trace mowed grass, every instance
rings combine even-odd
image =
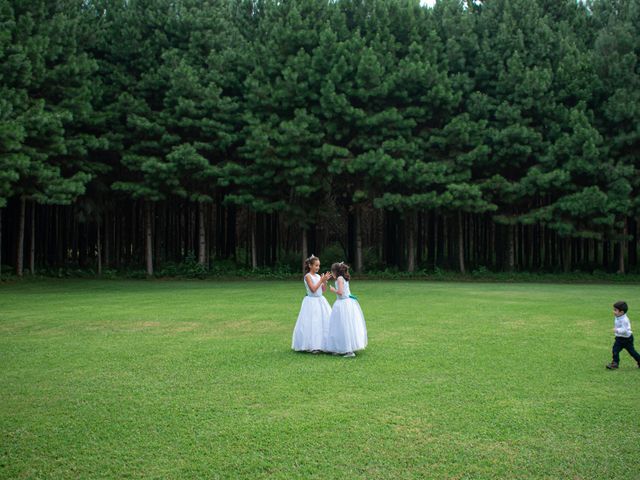
[[[640,370],[624,351],[619,371],[605,371],[613,341],[611,304],[620,298],[629,301],[632,326],[640,333],[640,285],[475,284],[361,281],[351,282],[367,319],[369,346],[354,359],[291,352],[291,335],[304,291],[302,282],[112,281],[34,281],[0,285],[0,478],[89,478],[275,478],[279,479],[532,478],[583,479],[640,478]]]

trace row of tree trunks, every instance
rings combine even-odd
[[[631,239],[614,242],[591,239],[563,238],[539,225],[530,226],[497,224],[481,216],[458,212],[452,218],[428,213],[418,214],[417,221],[406,214],[401,221],[405,224],[399,229],[404,235],[404,241],[399,236],[397,219],[387,219],[385,229],[385,258],[388,264],[406,267],[407,271],[414,271],[414,254],[426,268],[441,267],[467,272],[467,262],[476,267],[480,266],[509,272],[517,270],[536,271],[540,269],[569,272],[577,267],[601,265],[601,269],[625,273],[625,265],[637,267],[637,221],[627,218],[628,224],[633,225],[631,231],[624,230],[625,239],[631,232]],[[394,252],[388,242],[394,239],[398,248]],[[417,238],[417,250],[414,250],[415,238]],[[419,232],[413,232],[416,224]],[[614,243],[614,252],[609,251]],[[426,261],[421,261],[426,253]],[[615,259],[615,266],[611,263]]]
[[[299,251],[304,259],[311,253],[318,255],[331,243],[345,245],[345,258],[358,272],[366,269],[363,252],[378,258],[376,266],[395,267],[409,271],[438,268],[455,269],[464,272],[481,267],[506,271],[570,271],[580,269],[626,272],[637,268],[638,222],[630,217],[621,233],[629,240],[607,240],[563,238],[541,225],[503,225],[494,223],[490,216],[457,212],[447,215],[434,212],[415,212],[402,215],[357,207],[343,217],[345,225],[342,231],[315,223],[305,230],[285,223],[277,214],[257,213],[222,204],[151,202],[114,202],[95,217],[82,217],[78,205],[62,206],[37,205],[26,197],[12,200],[0,213],[0,258],[11,261],[17,275],[40,268],[93,267],[100,275],[105,268],[133,268],[144,266],[147,275],[153,275],[156,268],[169,262],[181,262],[191,252],[198,264],[210,266],[212,259],[231,259],[255,268],[277,265],[282,254]]]

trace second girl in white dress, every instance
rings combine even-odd
[[[325,348],[326,350],[335,354],[341,354],[346,357],[355,357],[355,351],[364,349],[367,345],[368,341],[366,325],[363,313],[357,299],[351,294],[349,284],[350,277],[347,265],[341,262],[332,264],[331,273],[336,280],[335,286],[330,289],[338,296],[333,306],[329,323],[329,332]]]

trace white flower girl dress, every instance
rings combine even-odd
[[[315,293],[311,291],[305,278],[304,282],[307,293],[303,300],[293,333],[292,340],[292,349],[298,351],[321,351],[325,350],[325,342],[328,335],[329,322],[329,318],[331,314],[331,306],[323,295],[322,288],[318,288]],[[320,281],[320,275],[311,273],[307,273],[305,277],[310,276],[314,284]]]
[[[364,349],[367,345],[368,341],[365,319],[362,311],[357,299],[351,295],[350,290],[349,283],[341,276],[336,280],[344,282],[342,295],[338,296],[336,301],[333,305],[329,322],[329,333],[325,347],[327,351],[343,354],[347,353],[351,354],[356,351]]]

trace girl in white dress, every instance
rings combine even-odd
[[[332,275],[328,272],[319,276],[320,260],[312,254],[305,262],[305,272],[304,281],[307,294],[303,300],[293,333],[292,340],[292,349],[296,351],[309,351],[315,353],[325,350],[325,343],[328,333],[329,319],[331,312],[331,307],[322,294],[326,289],[326,282]]]
[[[326,344],[326,350],[337,354],[341,354],[345,357],[355,357],[355,351],[364,349],[368,342],[366,326],[363,313],[357,300],[350,292],[349,282],[350,278],[347,265],[342,262],[332,264],[331,274],[336,279],[335,286],[330,289],[337,294],[337,299],[333,306],[329,323],[329,333]]]

